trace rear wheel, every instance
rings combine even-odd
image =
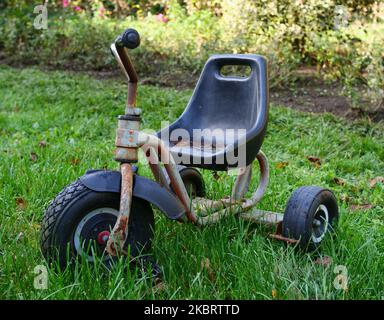
[[[202,175],[198,169],[192,167],[178,166],[178,170],[181,178],[187,191],[191,198],[200,197],[205,197],[206,192],[205,191],[205,185],[204,180]],[[165,169],[162,169],[168,181],[169,186],[172,191],[173,189],[170,180],[167,173]]]
[[[283,219],[283,236],[298,240],[301,248],[308,250],[312,250],[316,249],[328,234],[333,232],[339,216],[337,201],[334,195],[330,190],[321,188],[316,186],[306,186],[297,189],[292,195],[288,202]]]
[[[79,179],[61,191],[45,212],[42,224],[41,235],[41,250],[48,262],[58,261],[61,269],[67,268],[68,264],[81,257],[91,262],[97,257],[102,258],[105,264],[109,266],[114,259],[104,251],[111,231],[116,221],[119,211],[120,194],[109,192],[96,192],[87,188]],[[128,238],[125,244],[126,248],[130,247],[130,253],[133,258],[150,253],[154,229],[154,217],[152,209],[149,203],[141,199],[133,197],[132,206],[129,221]]]

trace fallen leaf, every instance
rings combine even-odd
[[[36,162],[38,157],[37,158],[37,154],[35,152],[31,152],[30,155],[30,159],[32,162]]]
[[[369,204],[364,204],[360,205],[352,205],[349,207],[351,211],[365,210],[369,210],[369,209],[373,208],[373,205]]]
[[[320,257],[315,260],[314,263],[322,266],[327,267],[332,263],[332,258],[328,256],[323,256],[325,257]]]
[[[369,180],[369,185],[371,188],[375,187],[376,184],[380,183],[384,184],[384,178],[383,176],[380,176],[376,177],[372,179]]]
[[[165,286],[164,282],[160,281],[156,283],[153,288],[154,293],[160,293],[164,291],[166,288],[166,284]]]
[[[280,162],[276,164],[276,168],[279,169],[281,169],[287,166],[288,166],[288,162]]]
[[[26,201],[21,197],[17,197],[16,200],[16,205],[18,210],[24,210],[26,207]]]
[[[311,162],[321,162],[320,158],[313,156],[307,156],[307,159]]]
[[[341,179],[343,178],[334,177],[333,179],[334,183],[338,184],[336,185],[344,186],[345,184],[345,180]]]
[[[212,281],[215,279],[215,275],[210,265],[210,260],[207,258],[203,258],[201,262],[201,266],[202,270],[206,270],[208,274],[208,278]]]
[[[45,140],[41,140],[40,142],[39,140],[39,147],[43,148],[47,146],[47,142]]]
[[[272,297],[272,298],[276,298],[277,296],[277,291],[273,289],[271,293]]]
[[[16,242],[20,242],[24,237],[24,233],[22,232],[20,232],[16,237]]]
[[[71,164],[76,166],[77,165],[80,163],[80,159],[76,158],[72,158],[70,161]]]
[[[343,203],[344,202],[348,203],[350,201],[350,197],[346,194],[342,194],[340,197],[340,199]]]
[[[314,166],[318,168],[319,167],[321,166],[321,159],[317,157],[313,156],[307,156],[307,158]]]

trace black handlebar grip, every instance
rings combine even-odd
[[[133,49],[137,48],[140,44],[140,36],[138,32],[135,29],[129,28],[125,30],[123,34],[118,37],[116,43],[121,46],[123,46],[129,49]]]

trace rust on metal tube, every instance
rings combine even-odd
[[[116,223],[112,231],[107,243],[106,249],[109,254],[116,256],[118,251],[119,253],[126,254],[124,247],[125,241],[127,237],[128,231],[128,225],[132,199],[133,177],[133,173],[131,165],[127,163],[123,163],[121,166],[121,189],[120,210],[118,218]]]
[[[190,201],[189,196],[186,190],[183,182],[177,169],[175,165],[171,163],[165,163],[164,166],[170,179],[170,182],[173,190],[177,196],[181,201],[183,204],[186,210],[186,215],[189,221],[194,222],[194,223],[198,220],[196,216],[191,209],[192,209]]]
[[[168,184],[168,182],[164,173],[161,169],[159,162],[159,159],[157,155],[155,150],[151,147],[145,148],[147,147],[143,147],[143,150],[145,154],[152,172],[155,179],[161,186],[166,188],[169,190],[170,188]]]
[[[121,165],[121,189],[120,210],[120,214],[123,215],[130,217],[129,216],[132,199],[133,176],[132,166],[128,163],[124,163],[122,164]]]
[[[179,199],[182,203],[186,210],[186,215],[189,221],[193,222],[197,222],[197,216],[193,212],[191,205],[189,196],[187,191],[182,180],[172,155],[164,144],[164,142],[157,137],[153,135],[147,135],[146,145],[142,147],[146,153],[148,147],[154,148],[159,156],[159,161],[163,163],[167,173],[170,180],[171,185],[175,193]]]
[[[127,107],[132,107],[132,108],[136,106],[136,102],[137,88],[137,83],[133,83],[129,82],[128,85],[127,102]]]
[[[125,240],[127,235],[128,217],[121,214],[118,218],[114,228],[108,240],[107,244],[106,249],[109,254],[113,256],[117,256],[118,253],[122,253],[125,255],[127,254],[125,250],[124,251],[124,246]]]
[[[281,235],[277,234],[270,234],[269,237],[277,240],[285,242],[289,244],[295,244],[299,242],[298,240],[285,237]]]
[[[276,225],[276,230],[274,234],[269,234],[269,237],[274,239],[280,241],[286,242],[288,244],[295,244],[299,242],[299,240],[294,239],[285,237],[281,234],[283,234],[283,221],[279,221]]]
[[[117,46],[116,49],[119,55],[123,65],[130,79],[129,78],[129,82],[133,83],[137,83],[138,81],[138,79],[137,74],[129,57],[127,53],[127,50],[123,47]]]
[[[127,53],[127,50],[123,47],[121,47],[117,46],[116,49],[118,53],[122,63],[126,71],[129,78],[128,83],[128,84],[127,107],[135,107],[136,105],[137,86],[138,78],[137,74],[133,65]]]

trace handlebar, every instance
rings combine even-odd
[[[128,81],[128,91],[127,106],[135,107],[136,103],[136,97],[138,77],[134,67],[128,55],[127,49],[132,49],[137,48],[140,44],[140,37],[138,32],[135,29],[129,28],[124,31],[122,35],[118,36],[114,43],[111,46],[111,51],[117,61],[119,65],[126,77]]]
[[[122,46],[125,47],[129,49],[133,49],[137,48],[140,44],[140,36],[138,32],[134,29],[130,28],[127,28],[122,35],[118,36],[115,42],[118,46]]]

